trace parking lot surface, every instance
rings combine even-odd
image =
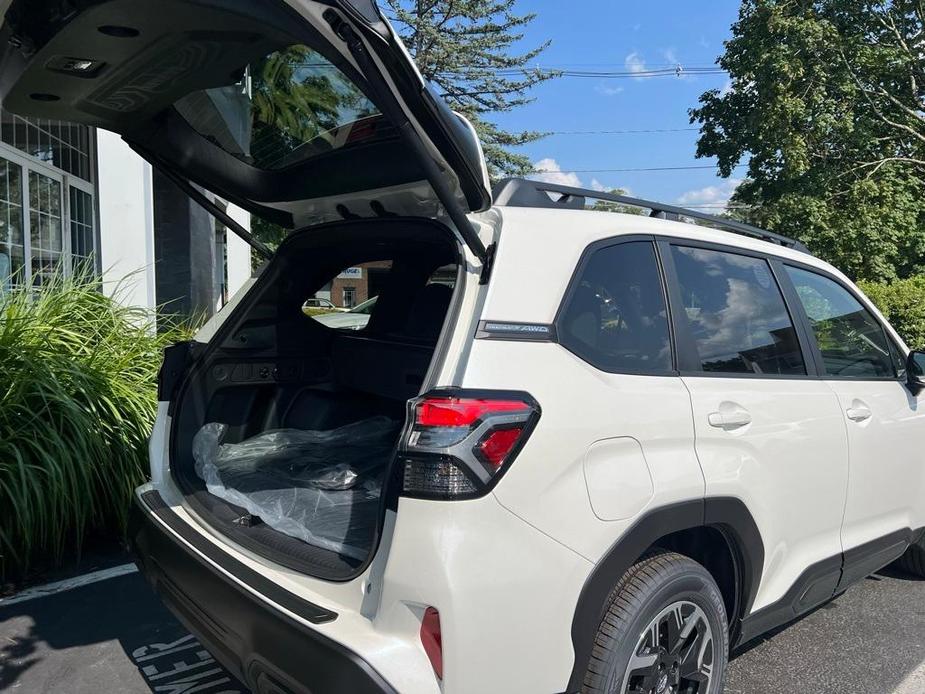
[[[57,593],[0,607],[0,692],[94,694],[103,692],[189,694],[209,694],[247,692],[171,616],[136,572]],[[862,582],[844,595],[792,625],[746,647],[732,662],[726,690],[727,694],[790,692],[821,694],[925,694],[925,583],[888,571]]]

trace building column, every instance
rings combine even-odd
[[[211,215],[188,197],[169,179],[155,170],[153,175],[154,219],[155,292],[157,304],[165,314],[175,316],[181,320],[193,318],[201,319],[213,316],[219,302],[214,281],[214,267],[223,260],[216,257],[215,223]]]

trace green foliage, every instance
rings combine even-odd
[[[876,305],[903,338],[911,349],[925,349],[925,276],[918,276],[889,283],[862,281],[859,285],[862,290]]]
[[[542,138],[545,134],[533,131],[511,132],[501,129],[487,119],[490,114],[509,111],[531,102],[526,92],[534,86],[557,76],[556,72],[528,66],[549,46],[549,42],[524,52],[518,52],[513,48],[523,37],[522,29],[533,21],[535,14],[517,15],[514,10],[517,0],[387,0],[391,20],[426,80],[432,82],[454,110],[463,114],[472,122],[481,139],[492,180],[507,175],[521,175],[531,172],[533,167],[528,157],[514,153],[510,149]]]
[[[36,291],[17,291],[0,298],[0,476],[0,578],[23,573],[34,559],[41,556],[43,563],[59,560],[64,552],[78,551],[85,531],[91,527],[124,528],[133,488],[147,477],[147,442],[156,412],[156,379],[164,347],[188,335],[188,330],[155,331],[154,315],[142,310],[124,307],[100,292],[97,281],[56,277]]]
[[[748,160],[748,174],[732,200],[746,208],[740,214],[745,220],[803,240],[816,253],[856,277],[885,281],[920,273],[925,269],[925,204],[920,151],[925,130],[903,102],[921,105],[921,94],[908,93],[923,62],[921,50],[903,51],[903,36],[922,32],[922,16],[912,11],[921,1],[874,2],[867,0],[744,0],[732,36],[719,62],[732,76],[729,89],[702,94],[699,108],[691,111],[692,121],[702,124],[697,156],[717,156],[722,176],[730,177],[741,160]]]
[[[595,211],[603,211],[637,215],[647,215],[648,211],[642,208],[604,200],[596,200],[591,209]],[[619,188],[608,190],[609,193],[616,195],[626,195],[626,191]]]
[[[333,132],[344,123],[357,121],[377,113],[376,109],[347,77],[314,50],[298,45],[274,53],[252,67],[254,126],[252,155],[262,164],[277,167],[293,152],[301,152],[309,146],[318,149],[324,146],[315,139],[327,140],[329,145]]]

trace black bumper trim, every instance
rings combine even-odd
[[[148,491],[141,495],[141,499],[151,512],[189,544],[223,569],[271,601],[314,624],[321,624],[333,621],[338,617],[337,613],[314,604],[291,593],[225,553],[218,547],[195,531],[169,508],[157,491]]]
[[[173,613],[225,667],[256,693],[331,694],[396,694],[394,688],[362,657],[261,599],[224,574],[182,543],[186,543],[262,595],[308,620],[318,624],[332,621],[338,614],[293,595],[226,554],[183,522],[164,502],[158,493],[150,491],[135,500],[130,531],[130,537],[140,570]],[[183,538],[181,543],[171,531]]]

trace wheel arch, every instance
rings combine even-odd
[[[585,582],[578,600],[572,622],[571,635],[575,657],[567,692],[580,692],[583,676],[591,655],[595,633],[606,608],[606,603],[615,583],[647,551],[663,542],[671,549],[687,554],[694,553],[688,549],[698,545],[693,540],[699,530],[721,537],[727,548],[733,567],[732,581],[734,613],[730,615],[730,643],[734,643],[741,619],[750,611],[760,581],[764,560],[764,548],[760,533],[749,510],[740,499],[729,497],[715,497],[671,504],[648,511],[624,533],[600,559]],[[701,550],[700,555],[691,557],[704,563],[703,556],[719,561]],[[721,577],[717,582],[729,582],[731,577]]]

